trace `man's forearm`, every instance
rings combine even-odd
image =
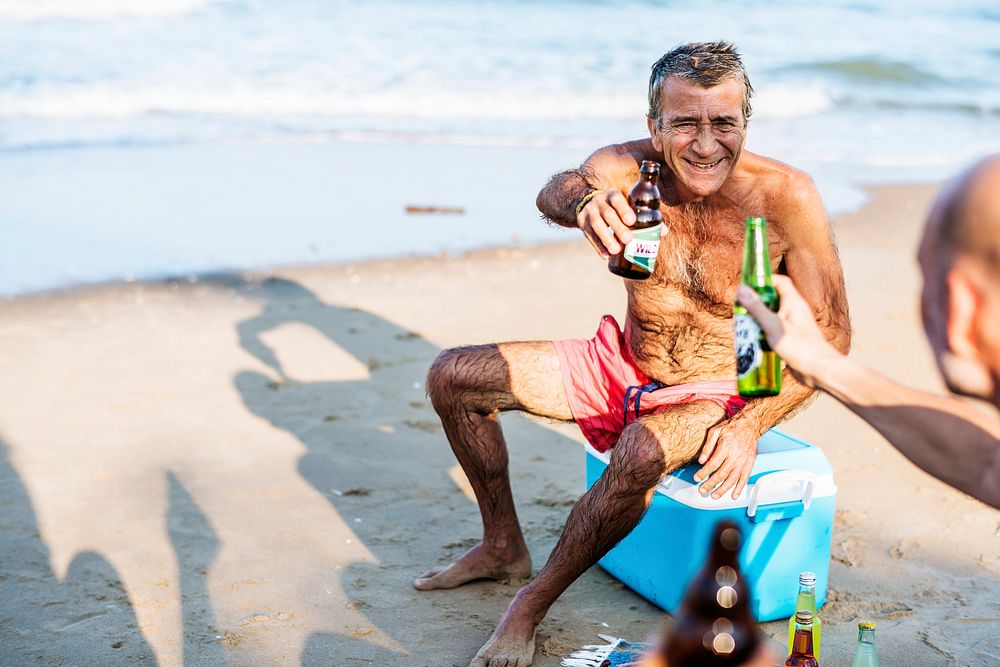
[[[803,405],[809,397],[814,394],[814,390],[797,381],[787,369],[782,373],[782,388],[779,394],[772,397],[751,399],[744,408],[737,413],[733,420],[744,420],[755,425],[756,430],[761,434],[780,422],[796,413]]]
[[[561,172],[551,177],[548,182],[539,193],[536,199],[536,206],[546,220],[564,227],[576,227],[577,223],[575,210],[580,201],[596,188],[591,183],[586,170],[582,168]]]
[[[817,386],[830,394],[874,427],[907,458],[922,469],[959,489],[996,507],[1000,507],[1000,423],[959,400],[932,394],[904,386],[844,356],[814,375]]]

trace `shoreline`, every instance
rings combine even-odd
[[[470,255],[494,253],[517,250],[543,250],[548,247],[573,246],[579,242],[579,237],[574,235],[575,230],[547,223],[538,216],[538,224],[558,234],[565,234],[568,238],[560,239],[523,241],[517,238],[507,242],[498,241],[456,249],[442,249],[435,252],[415,253],[308,261],[256,267],[234,267],[185,272],[152,273],[122,278],[110,278],[0,294],[0,303],[37,298],[47,298],[112,289],[129,285],[149,286],[176,283],[195,284],[221,277],[240,276],[248,280],[258,279],[287,272],[323,269],[338,270],[370,265],[388,265],[415,261],[460,259]],[[940,182],[905,181],[871,184],[854,183],[849,186],[864,192],[864,201],[855,208],[838,213],[828,213],[836,231],[836,220],[857,213],[865,208],[879,190],[883,188],[910,187],[916,188],[939,187]]]
[[[589,151],[561,147],[469,146],[456,144],[316,143],[200,144],[121,150],[58,151],[0,156],[0,178],[6,189],[0,201],[0,219],[12,221],[7,243],[0,247],[0,299],[70,286],[128,279],[181,279],[193,274],[252,271],[285,270],[303,264],[343,264],[388,257],[464,252],[470,249],[566,240],[566,232],[543,224],[533,202],[540,186],[555,172],[580,164]],[[879,180],[917,182],[928,175],[912,169],[803,162],[794,165],[814,176],[828,209],[835,215],[859,209],[866,202],[865,185]],[[407,206],[449,205],[465,209],[462,216],[407,215]],[[392,183],[387,192],[378,185],[380,179]]]

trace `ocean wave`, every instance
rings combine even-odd
[[[30,21],[67,19],[72,20],[96,20],[122,18],[161,18],[186,14],[201,8],[207,4],[207,0],[11,0],[0,0],[0,20]]]
[[[803,63],[786,67],[784,71],[807,72],[815,72],[837,75],[855,81],[878,84],[926,85],[941,82],[940,77],[913,64],[901,61],[870,57],[868,58],[850,58],[838,60]]]
[[[872,109],[882,112],[926,112],[937,115],[942,114],[955,114],[964,116],[987,117],[1000,116],[1000,101],[969,101],[924,98],[918,99],[904,99],[884,97],[865,97],[845,95],[837,97],[838,105],[845,108],[860,109]]]
[[[0,93],[0,117],[24,117],[53,120],[118,120],[163,114],[229,116],[339,116],[385,118],[513,120],[622,119],[642,117],[646,107],[643,92],[579,94],[562,91],[556,93],[531,90],[439,90],[415,88],[398,88],[364,92],[250,84],[195,87],[178,85],[120,86],[104,83],[85,86],[65,86]]]

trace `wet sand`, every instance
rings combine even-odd
[[[477,509],[425,396],[424,375],[433,357],[445,347],[507,339],[543,339],[591,336],[601,313],[623,314],[624,291],[580,239],[563,244],[482,251],[463,255],[145,283],[120,283],[20,298],[0,304],[0,654],[2,665],[465,665],[490,633],[516,588],[483,581],[452,591],[416,592],[410,580],[476,543],[480,527]],[[1000,664],[1000,514],[922,474],[865,425],[831,400],[823,397],[784,428],[824,447],[839,487],[828,602],[822,611],[825,663],[848,665],[860,617],[875,617],[882,665]],[[896,378],[931,390],[940,387],[919,328],[918,275],[912,257],[920,225],[935,186],[875,187],[870,205],[836,221],[856,332],[853,354]],[[537,568],[544,562],[584,484],[582,438],[575,427],[504,415],[515,497]],[[663,614],[595,567],[558,601],[539,630],[536,666],[549,667],[602,632],[639,641],[656,632]],[[785,624],[771,623],[764,630],[780,639]]]

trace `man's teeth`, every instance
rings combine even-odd
[[[698,169],[705,170],[709,170],[711,169],[721,162],[721,159],[711,163],[700,163],[689,161],[691,165]]]

